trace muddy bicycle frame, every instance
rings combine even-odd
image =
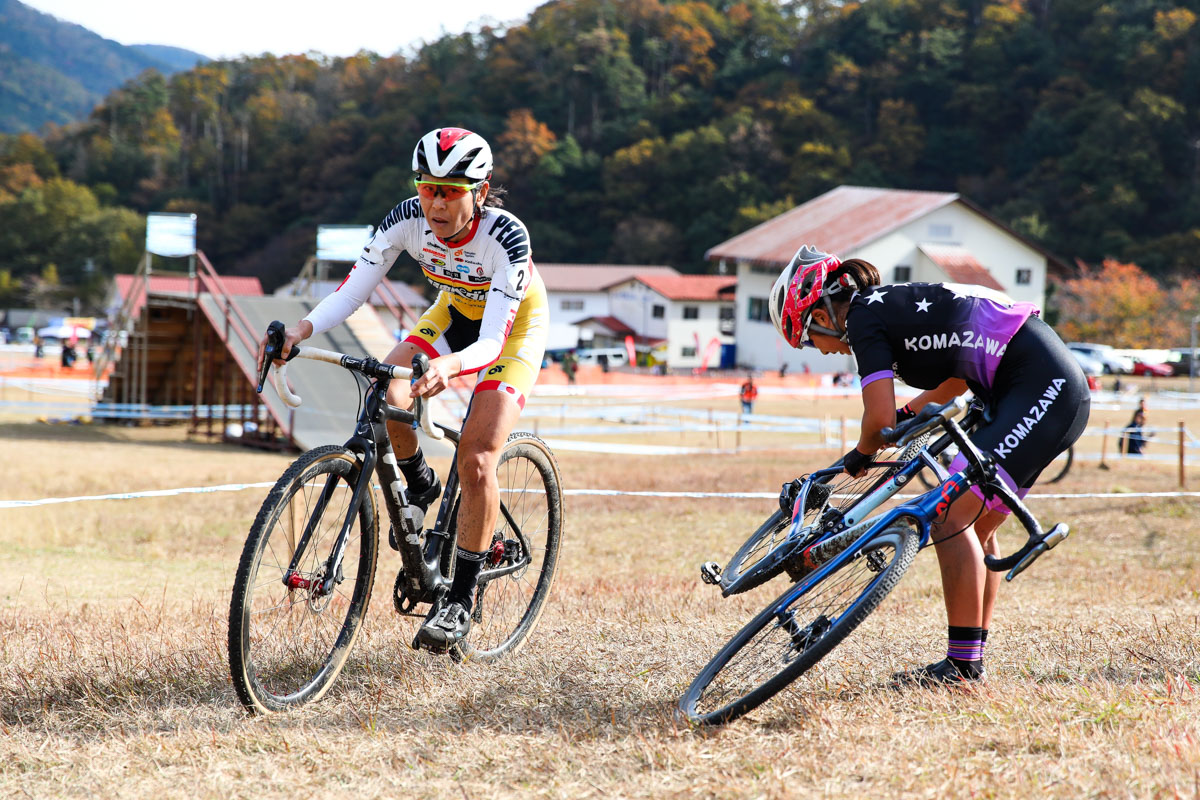
[[[424,530],[424,511],[409,503],[385,422],[390,420],[420,428],[433,439],[449,439],[457,448],[461,432],[430,420],[428,400],[415,397],[412,412],[392,405],[385,399],[393,378],[418,379],[428,368],[429,360],[423,353],[414,358],[412,369],[313,347],[294,346],[284,363],[276,366],[274,384],[287,405],[297,408],[303,400],[291,391],[286,379],[287,364],[296,357],[333,363],[373,380],[367,389],[353,435],[343,444],[362,463],[348,509],[320,578],[304,578],[297,569],[337,484],[336,476],[329,475],[282,579],[288,588],[311,590],[316,597],[327,597],[343,579],[342,564],[356,515],[371,489],[371,475],[377,474],[397,547],[403,559],[402,581],[398,576],[394,601],[400,613],[409,614],[419,602],[436,603],[449,589],[453,574],[453,558],[447,575],[440,569],[446,547],[456,540],[456,532],[448,529],[457,515],[458,488],[457,459],[452,459],[434,528]],[[508,540],[498,556],[494,551],[477,579],[481,589],[490,581],[526,567],[531,559],[531,545],[501,498],[499,510],[518,540],[512,543],[522,556],[506,566],[497,566],[505,552],[511,552]],[[268,330],[269,342],[263,364],[268,366],[282,344],[282,325],[276,331],[274,322]],[[260,367],[260,391],[266,375],[266,367]]]

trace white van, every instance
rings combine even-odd
[[[608,368],[622,367],[628,364],[628,357],[626,349],[618,347],[600,348],[578,349],[576,353],[579,365],[600,365],[602,355],[606,358]]]

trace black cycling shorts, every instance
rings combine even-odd
[[[1090,413],[1090,391],[1082,369],[1058,336],[1039,317],[1031,316],[1010,340],[995,375],[989,405],[993,413],[992,420],[976,428],[970,437],[978,447],[992,456],[1004,481],[1023,498],[1049,463],[1074,443],[1084,432]],[[1008,512],[999,497],[987,502],[989,509]],[[951,472],[961,469],[966,460],[960,454],[951,466]],[[977,488],[972,489],[981,498],[983,493]]]

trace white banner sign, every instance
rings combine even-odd
[[[190,213],[152,213],[147,216],[146,239],[146,250],[151,253],[167,257],[183,257],[192,255],[196,252],[195,237],[197,215]]]
[[[319,225],[317,232],[317,261],[350,262],[356,261],[373,232],[372,225]]]

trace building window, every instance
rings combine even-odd
[[[584,307],[584,301],[580,299],[563,299],[560,303],[560,309],[564,311],[581,311]]]
[[[769,321],[769,313],[766,298],[756,297],[749,298],[747,319],[753,321]]]
[[[682,311],[682,318],[686,320],[694,320],[699,318],[699,306],[683,306]]]
[[[718,308],[718,324],[719,332],[724,335],[733,335],[735,331],[735,308],[731,305],[725,305]]]
[[[688,358],[695,357],[697,352],[695,347],[689,346],[683,346],[681,349],[681,357]]]
[[[912,276],[912,269],[910,265],[898,265],[894,267],[894,283],[906,283],[910,281]]]
[[[1032,269],[1026,268],[1020,268],[1016,270],[1016,285],[1032,285]]]
[[[953,229],[951,225],[947,224],[930,224],[928,228],[929,236],[933,239],[949,240],[953,234]]]

